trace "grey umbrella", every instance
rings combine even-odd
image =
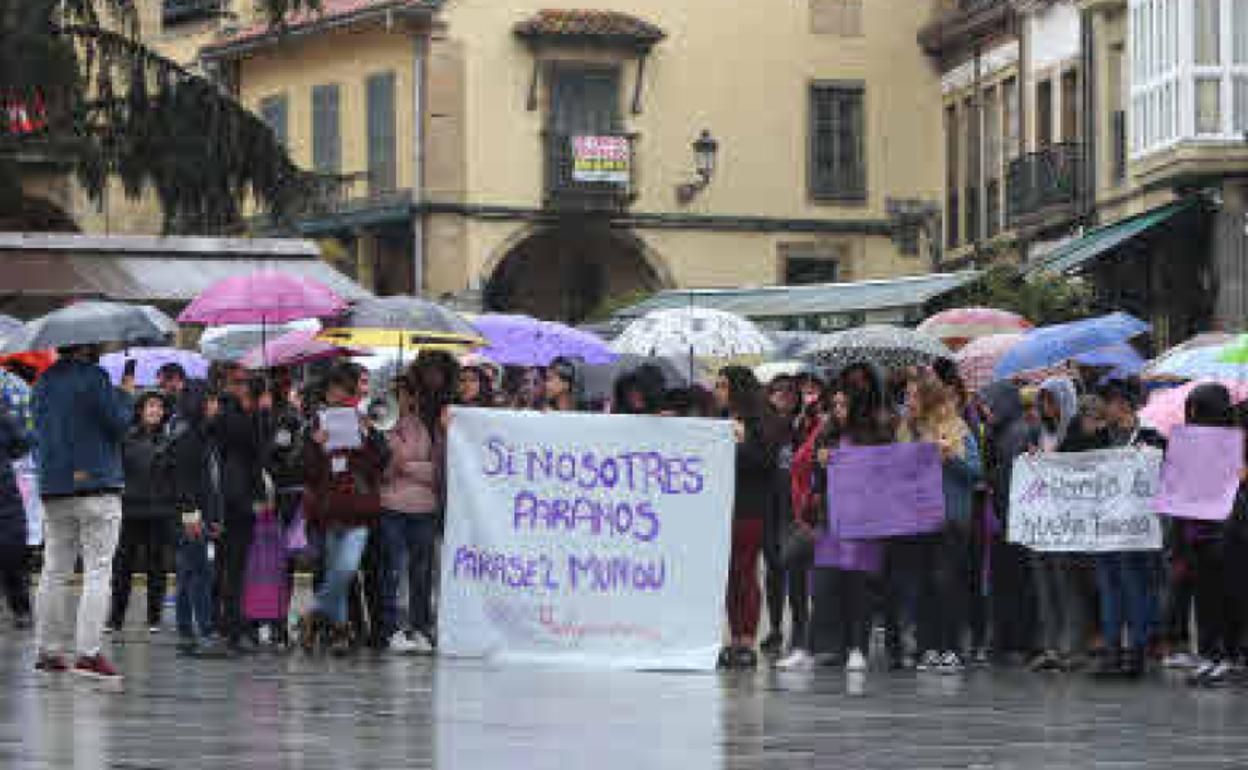
[[[953,359],[953,353],[940,341],[914,330],[898,327],[879,325],[870,325],[825,335],[805,350],[800,357],[817,365],[837,370],[855,363],[870,363],[885,369],[928,364],[942,358]]]
[[[21,333],[6,341],[3,349],[6,354],[90,344],[117,343],[132,347],[159,345],[167,343],[177,328],[172,319],[154,307],[102,301],[83,301],[60,309],[27,323]]]
[[[613,397],[615,383],[618,378],[634,371],[644,365],[656,365],[663,375],[665,385],[668,389],[686,387],[691,384],[688,358],[666,357],[654,357],[631,354],[623,354],[615,361],[608,364],[596,365],[576,364],[582,398],[587,402],[605,401]]]
[[[476,328],[455,311],[433,302],[413,297],[395,296],[366,299],[354,304],[346,317],[345,322],[337,325],[343,327],[463,335],[475,338],[480,336]]]

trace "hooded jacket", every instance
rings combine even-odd
[[[176,484],[174,483],[175,457],[172,439],[163,425],[151,430],[137,424],[129,431],[123,444],[123,459],[126,481],[123,497],[123,515],[128,518],[139,519],[171,518],[175,511]]]
[[[1078,394],[1074,384],[1070,379],[1063,377],[1054,377],[1045,380],[1040,387],[1041,396],[1046,392],[1052,397],[1058,408],[1057,424],[1051,428],[1045,419],[1041,421],[1040,439],[1043,447],[1059,452],[1070,431],[1072,423],[1076,418],[1078,406]]]
[[[988,445],[984,453],[987,467],[986,475],[994,493],[996,510],[1003,516],[1007,510],[1010,493],[1011,477],[1015,460],[1035,445],[1037,438],[1036,430],[1026,422],[1020,391],[1017,386],[1007,380],[991,384],[981,391],[981,397],[991,413],[991,420],[987,430]]]

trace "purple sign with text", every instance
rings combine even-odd
[[[1239,485],[1243,462],[1244,442],[1242,430],[1236,429],[1194,426],[1179,426],[1171,433],[1161,473],[1160,491],[1154,501],[1156,511],[1173,517],[1223,522],[1230,515]]]
[[[828,499],[830,528],[841,540],[865,540],[928,533],[940,530],[944,523],[943,483],[939,451],[934,444],[895,444],[882,446],[850,447],[833,452],[828,467]]]

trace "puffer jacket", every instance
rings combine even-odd
[[[421,420],[412,415],[404,415],[387,437],[390,455],[381,490],[381,504],[383,509],[390,512],[417,515],[434,513],[439,505],[439,491],[441,470],[439,460],[440,447]]]
[[[123,445],[123,462],[125,473],[125,486],[122,497],[124,517],[132,519],[173,518],[176,506],[176,485],[175,481],[176,459],[174,444],[171,436],[162,428],[153,431],[136,425],[127,435]]]

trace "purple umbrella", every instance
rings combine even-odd
[[[166,348],[137,348],[111,353],[101,357],[100,364],[106,371],[114,384],[120,384],[127,360],[136,360],[136,384],[141,387],[152,387],[157,385],[157,371],[167,364],[176,364],[182,367],[188,379],[206,379],[210,361],[193,351],[164,347]]]
[[[526,316],[496,314],[479,316],[472,322],[479,332],[490,342],[490,346],[479,351],[481,355],[502,365],[531,366],[546,366],[559,357],[578,359],[587,364],[595,365],[611,363],[618,357],[602,340],[592,334],[557,323],[543,321]]]
[[[343,314],[349,307],[344,300],[324,285],[307,277],[270,270],[261,270],[251,273],[229,277],[214,284],[201,293],[177,318],[180,323],[211,325],[240,324],[278,324],[306,318],[332,318]]]
[[[319,329],[296,329],[254,348],[242,357],[241,364],[249,369],[259,369],[282,366],[294,366],[321,360],[349,355],[356,355],[356,351],[318,340]]]

